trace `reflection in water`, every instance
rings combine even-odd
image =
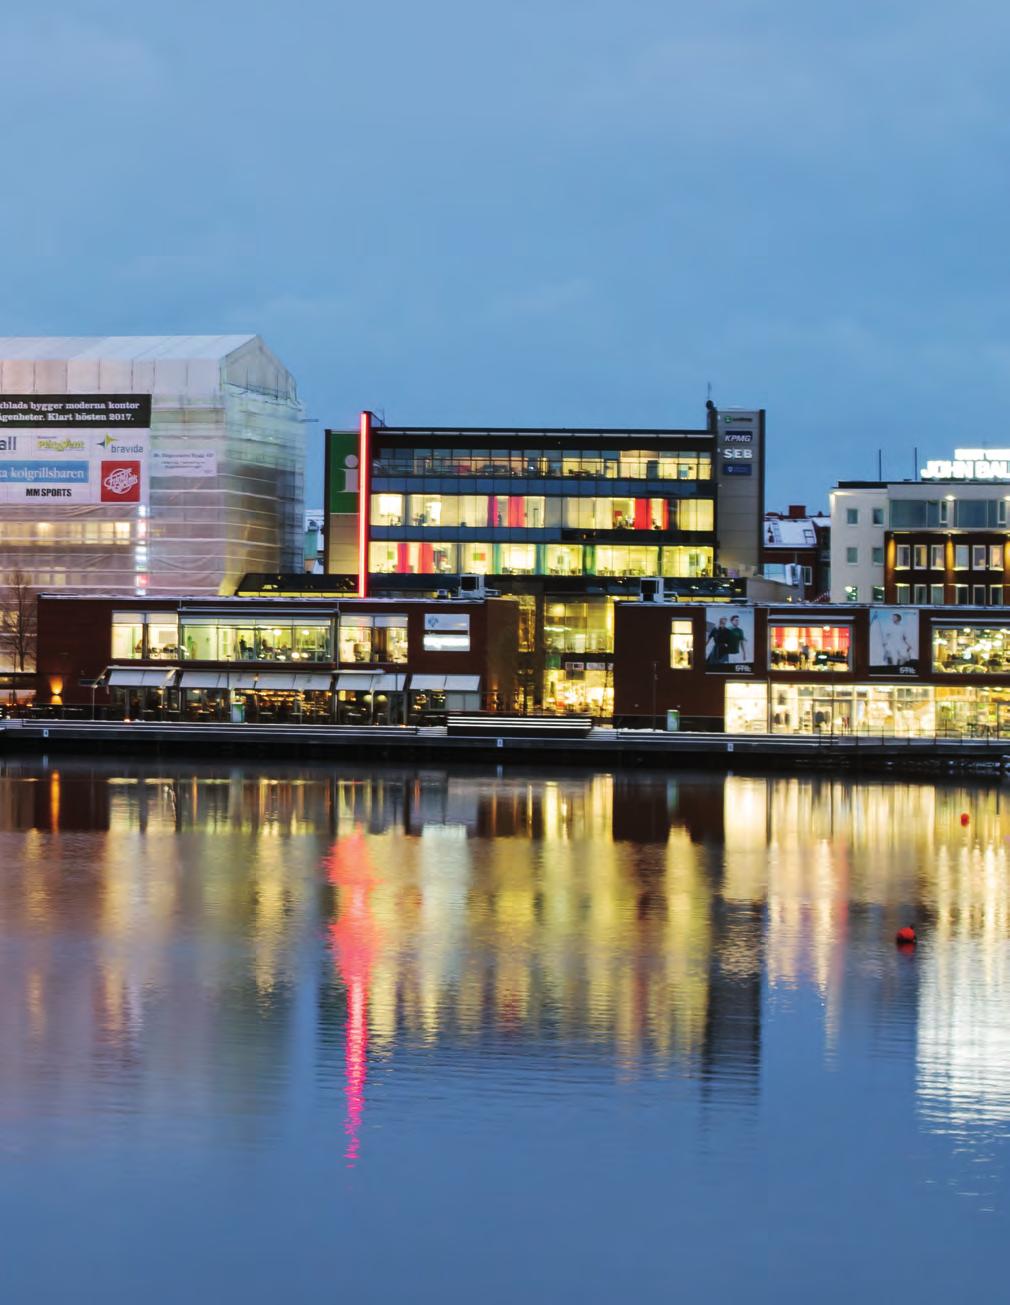
[[[368,1082],[374,1065],[452,1064],[523,1091],[522,1067],[585,1076],[608,1066],[619,1084],[665,1077],[696,1085],[706,1099],[756,1099],[767,1065],[766,1034],[809,996],[817,1001],[819,1054],[831,1066],[860,1038],[871,1056],[898,1056],[911,1036],[921,1120],[941,1132],[1010,1124],[1008,815],[1000,789],[795,778],[489,774],[393,769],[377,773],[299,768],[7,765],[0,777],[0,919],[4,1002],[0,1008],[0,1120],[101,1118],[119,1110],[154,1112],[171,1102],[171,1128],[222,1113],[217,1127],[243,1134],[282,1108],[290,1067],[308,1040],[318,1090],[342,1092],[345,1164],[367,1158],[370,1114],[388,1089]],[[924,942],[911,962],[890,946],[896,926],[916,921]]]

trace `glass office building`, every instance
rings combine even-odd
[[[351,556],[359,560],[362,594],[455,592],[462,576],[478,576],[489,589],[517,596],[523,606],[524,707],[608,715],[612,707],[614,602],[639,595],[642,579],[661,577],[668,593],[688,598],[730,596],[735,580],[758,572],[763,508],[763,411],[712,410],[702,429],[519,429],[390,427],[363,412],[359,432],[327,432],[326,571],[346,572]]]

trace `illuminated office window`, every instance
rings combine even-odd
[[[693,623],[690,619],[684,620],[674,618],[671,622],[671,668],[676,669],[689,669],[693,666],[694,643]]]

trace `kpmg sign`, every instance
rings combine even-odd
[[[151,405],[150,395],[64,395],[60,396],[0,394],[0,503],[26,505],[38,500],[89,505],[137,504],[146,501]]]
[[[929,460],[920,472],[923,480],[987,481],[1010,481],[1010,449],[956,449],[952,460]]]

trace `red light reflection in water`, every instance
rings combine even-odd
[[[371,910],[369,901],[375,882],[364,835],[357,833],[338,840],[326,861],[328,881],[339,889],[337,918],[329,930],[329,939],[335,965],[347,992],[348,1011],[345,1032],[345,1096],[346,1104],[345,1131],[348,1141],[344,1155],[349,1167],[354,1167],[360,1152],[360,1130],[364,1113],[368,1039],[368,1001],[372,964],[378,949],[379,935]]]

